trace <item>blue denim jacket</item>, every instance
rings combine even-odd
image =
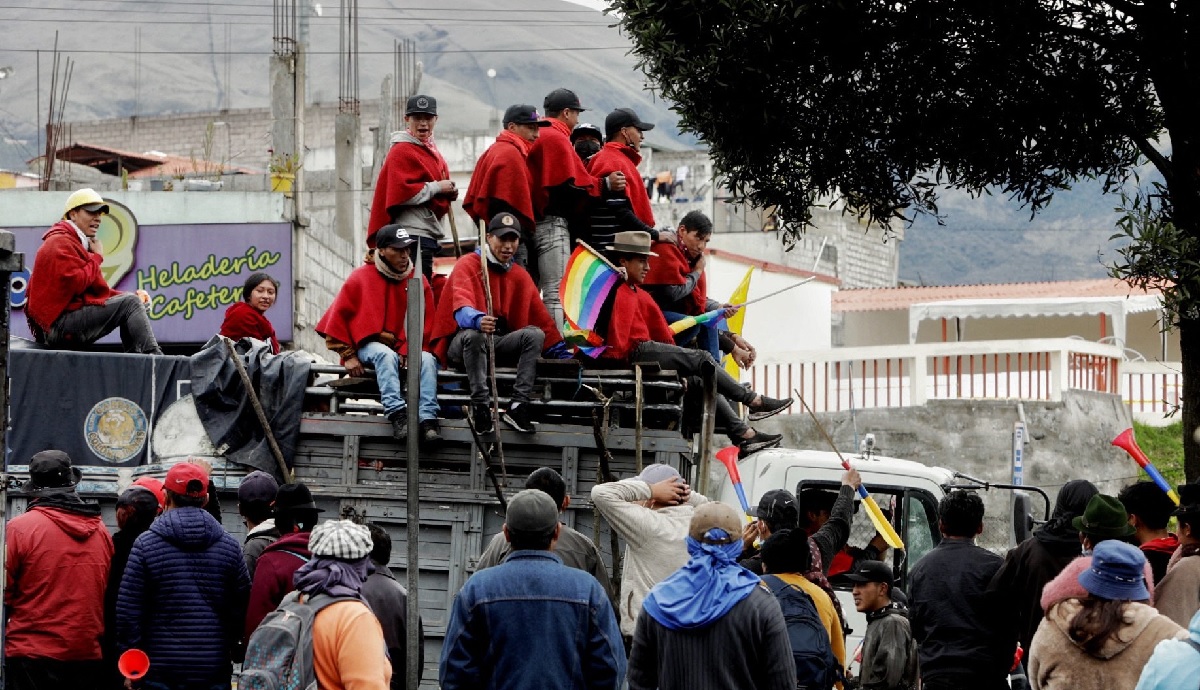
[[[443,690],[473,689],[520,690],[577,689],[618,690],[625,676],[627,663],[619,628],[610,603],[598,581],[588,573],[565,566],[558,556],[548,551],[523,550],[513,552],[501,565],[475,573],[455,596],[439,667],[439,679]]]

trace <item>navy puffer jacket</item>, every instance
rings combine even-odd
[[[151,666],[146,680],[168,683],[172,687],[208,687],[221,682],[228,688],[231,671],[231,653],[240,636],[250,584],[241,547],[214,518],[201,508],[184,507],[167,510],[148,530],[136,539],[120,586],[117,611],[117,639],[119,651],[137,647],[148,654]]]

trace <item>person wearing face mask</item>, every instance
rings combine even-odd
[[[421,245],[421,270],[426,279],[433,281],[433,263],[439,248],[439,240],[443,239],[442,220],[449,211],[451,202],[458,198],[458,189],[450,176],[448,165],[434,143],[434,131],[438,118],[436,98],[418,94],[407,99],[404,119],[405,129],[392,135],[392,143],[377,179],[367,230],[367,246],[374,247],[375,234],[379,228],[394,223],[403,226]]]
[[[243,300],[235,303],[227,309],[219,334],[237,341],[243,338],[251,338],[264,341],[270,344],[274,355],[281,351],[273,326],[264,314],[275,303],[279,282],[266,273],[257,272],[250,275],[244,283],[242,294]]]
[[[637,167],[641,161],[640,147],[646,131],[652,130],[656,125],[641,121],[636,112],[629,108],[618,108],[607,115],[605,122],[607,142],[589,161],[588,170],[594,176],[603,177],[615,172],[623,172],[627,185],[622,192],[607,190],[600,201],[592,205],[590,217],[590,242],[597,244],[610,243],[617,232],[640,231],[650,233],[652,240],[659,240],[649,196],[640,181],[642,177]]]
[[[570,140],[576,153],[585,164],[602,148],[604,135],[602,131],[595,125],[582,122],[574,126],[570,136]]]
[[[58,349],[76,349],[93,343],[118,328],[125,353],[163,354],[152,330],[145,306],[137,294],[116,291],[109,286],[101,270],[105,250],[97,235],[103,218],[109,211],[109,206],[96,191],[85,188],[72,193],[66,203],[63,217],[43,235],[43,243],[37,252],[29,281],[26,316],[36,341]]]
[[[431,447],[441,441],[436,394],[437,382],[437,364],[428,350],[433,322],[433,295],[429,281],[422,277],[425,307],[424,324],[421,334],[410,339],[407,326],[408,285],[414,271],[412,255],[416,241],[403,227],[394,224],[378,229],[375,238],[375,250],[368,256],[368,262],[351,273],[332,304],[314,329],[326,339],[327,347],[339,355],[341,362],[351,376],[363,376],[367,364],[373,366],[385,413],[392,426],[393,436],[398,442],[408,439],[407,405],[404,395],[404,381],[399,371],[415,351],[421,356],[419,400],[420,440],[423,447]]]

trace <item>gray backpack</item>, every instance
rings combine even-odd
[[[323,595],[302,598],[298,590],[287,594],[276,610],[267,615],[248,641],[241,674],[238,681],[238,690],[316,690],[317,684],[313,663],[313,622],[318,612],[327,606],[340,601],[359,600],[352,597],[334,597]]]

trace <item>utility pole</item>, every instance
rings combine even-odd
[[[365,234],[362,229],[362,215],[361,192],[364,186],[361,150],[358,50],[358,0],[341,0],[339,20],[339,111],[335,120],[335,227],[338,235],[355,244],[358,254],[365,250]]]

